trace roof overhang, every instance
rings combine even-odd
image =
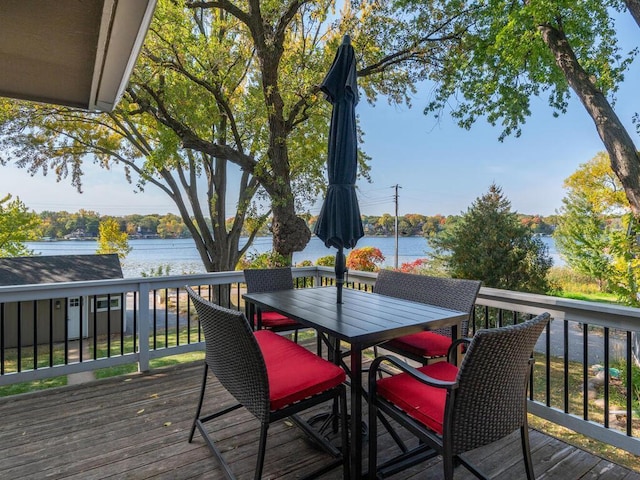
[[[157,0],[1,0],[0,5],[0,96],[68,106],[89,110],[111,111],[122,97],[151,21]]]

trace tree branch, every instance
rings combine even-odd
[[[190,148],[211,155],[211,156],[224,158],[238,165],[241,169],[252,171],[256,164],[256,162],[254,158],[243,153],[226,145],[219,145],[202,139],[192,130],[184,124],[172,116],[167,110],[158,94],[146,86],[142,85],[141,88],[147,92],[156,102],[157,107],[153,107],[147,100],[141,97],[130,87],[128,91],[134,101],[145,111],[152,115],[158,121],[169,128],[171,128],[181,140],[184,148]]]
[[[180,63],[172,62],[162,62],[159,58],[149,55],[149,58],[166,67],[184,76],[193,82],[202,87],[213,95],[218,105],[224,112],[230,122],[230,125],[236,146],[240,153],[244,152],[242,137],[239,132],[233,111],[219,89],[208,82],[197,77],[185,69]]]
[[[218,8],[227,12],[248,26],[250,26],[251,20],[250,16],[231,2],[227,0],[221,0],[219,1],[198,1],[186,2],[185,7],[193,9],[200,8],[205,9]]]
[[[640,28],[640,0],[625,0],[625,2],[629,11]]]

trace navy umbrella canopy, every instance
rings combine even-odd
[[[333,106],[328,143],[328,157],[327,161],[328,179],[328,190],[314,232],[329,247],[337,248],[336,261],[336,282],[338,289],[338,303],[342,303],[342,291],[345,270],[344,248],[353,248],[364,234],[355,187],[357,171],[357,139],[355,113],[355,106],[358,102],[355,52],[351,45],[349,36],[345,35],[330,69],[321,85],[321,89]]]

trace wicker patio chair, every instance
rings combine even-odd
[[[378,275],[374,288],[375,293],[433,305],[467,313],[469,315],[462,321],[457,335],[463,338],[468,335],[469,321],[481,283],[480,281],[436,277],[412,274],[389,270],[381,270]],[[445,357],[451,344],[451,328],[446,328],[430,331],[426,331],[399,337],[384,343],[380,347],[419,362],[425,365],[431,359],[439,357]],[[375,351],[377,357],[377,347]]]
[[[443,361],[434,363],[415,369],[396,357],[382,356],[375,359],[369,373],[369,419],[370,425],[369,472],[377,472],[376,478],[382,478],[417,463],[418,454],[422,455],[419,461],[442,454],[445,480],[452,480],[455,465],[462,464],[478,478],[486,478],[479,470],[465,459],[463,453],[494,442],[520,429],[522,448],[527,479],[535,479],[529,445],[527,417],[527,388],[533,364],[532,352],[539,337],[549,320],[549,313],[544,313],[532,319],[516,325],[478,331],[471,340],[462,339],[454,343],[450,352],[454,354],[458,342],[470,342],[459,369],[451,363]],[[381,413],[392,418],[418,437],[420,444],[411,451],[403,453],[383,465],[377,466],[377,430],[376,419]],[[389,362],[404,373],[377,379],[376,374],[382,362]]]
[[[185,288],[193,302],[205,337],[206,352],[204,370],[198,406],[189,437],[191,444],[197,427],[208,446],[219,462],[227,479],[235,479],[234,475],[219,449],[207,431],[205,424],[244,406],[261,424],[257,462],[254,476],[256,480],[262,477],[268,429],[272,422],[288,417],[301,427],[320,446],[324,448],[335,457],[331,463],[305,478],[314,478],[342,464],[345,478],[349,477],[348,455],[344,455],[324,438],[317,435],[295,414],[326,401],[339,401],[343,451],[348,451],[346,410],[345,373],[341,368],[319,357],[293,342],[269,330],[253,331],[242,312],[226,309],[207,301],[198,295],[190,287]],[[238,403],[206,415],[201,415],[205,396],[205,390],[209,369],[225,389],[236,399]]]
[[[259,293],[286,290],[294,288],[293,278],[290,266],[281,268],[261,269],[245,269],[244,274],[247,287],[247,293]],[[254,328],[258,330],[263,329],[268,329],[277,332],[294,331],[294,342],[298,340],[298,330],[303,327],[300,323],[277,312],[263,310],[259,316],[257,312],[254,316]]]

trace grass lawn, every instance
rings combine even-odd
[[[530,414],[529,419],[530,426],[578,447],[631,469],[640,472],[640,462],[638,457],[624,450],[613,447],[606,443],[600,442]],[[582,362],[569,362],[568,375],[569,401],[568,412],[582,417],[583,407],[583,390],[582,386],[583,370]],[[564,380],[564,363],[562,359],[556,359],[552,357],[550,363],[550,406],[564,411]],[[544,369],[545,359],[543,355],[536,355],[536,369],[534,375],[534,385],[535,399],[544,402],[546,391]],[[610,383],[609,395],[610,401],[610,411],[617,410],[616,405],[625,405],[626,399],[626,389],[620,380],[612,379]],[[597,399],[591,399],[589,403],[589,418],[594,421],[602,423],[604,418],[604,411]],[[640,398],[635,396],[632,429],[634,437],[640,437]],[[622,432],[626,431],[626,417],[618,419],[616,415],[610,414],[610,428],[618,430]],[[599,390],[597,397],[602,399],[603,393]],[[621,378],[625,376],[626,372],[622,371]],[[623,369],[627,366],[617,365]],[[634,367],[634,374],[638,367]]]

